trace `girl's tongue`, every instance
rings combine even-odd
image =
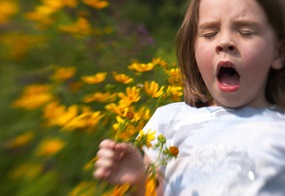
[[[226,86],[233,86],[238,85],[240,77],[238,73],[237,73],[235,69],[232,68],[222,67],[219,72],[218,77],[218,79],[221,84],[221,85]]]

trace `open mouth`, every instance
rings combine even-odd
[[[226,86],[234,86],[239,84],[240,76],[236,70],[231,62],[221,62],[220,64],[219,62],[219,67],[217,77],[221,85]]]
[[[228,67],[221,67],[218,74],[218,79],[221,84],[225,86],[230,86],[237,85],[239,83],[239,79],[240,77],[236,70],[234,68]]]

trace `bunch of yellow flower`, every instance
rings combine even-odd
[[[80,76],[78,81],[76,81],[76,70],[72,67],[60,68],[56,68],[50,77],[50,83],[45,85],[34,84],[26,88],[23,94],[19,99],[15,101],[14,106],[21,107],[29,110],[38,107],[42,108],[42,116],[43,124],[47,127],[57,127],[62,131],[79,131],[86,134],[95,133],[100,130],[104,130],[106,136],[114,139],[119,142],[123,141],[133,143],[139,148],[147,147],[150,148],[157,148],[161,154],[160,158],[154,163],[148,166],[147,173],[150,177],[147,183],[147,191],[155,181],[156,168],[160,165],[166,165],[169,160],[178,155],[178,148],[165,146],[166,142],[164,136],[159,136],[156,145],[152,146],[151,141],[155,139],[155,130],[149,130],[146,134],[141,131],[157,107],[164,104],[178,100],[182,95],[182,89],[180,85],[180,79],[178,74],[172,74],[171,78],[178,77],[170,81],[167,79],[170,72],[176,68],[168,65],[160,59],[154,59],[149,63],[145,64],[141,63],[134,63],[128,68],[132,71],[129,75],[123,74],[113,73],[113,77],[109,78],[107,72],[100,72],[85,76]],[[36,156],[50,156],[64,149],[69,144],[63,140],[57,139],[46,139],[40,143],[36,152]],[[64,104],[64,100],[61,100],[61,93],[56,89],[65,89],[70,91],[69,84],[71,80],[74,82],[83,82],[76,93],[72,93],[73,96],[79,98],[72,103]],[[152,71],[159,76],[157,81],[153,80],[145,80],[145,73]],[[43,95],[50,95],[45,99],[41,99],[37,102],[33,101],[35,97],[43,97]],[[122,187],[116,187],[114,191],[125,192],[121,190],[129,190]],[[159,81],[160,78],[167,78],[163,81]],[[26,103],[34,103],[32,106]],[[85,162],[85,169],[91,166],[86,167]]]

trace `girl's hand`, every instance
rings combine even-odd
[[[133,185],[139,185],[140,183],[144,183],[146,170],[143,159],[138,149],[132,145],[127,143],[116,143],[111,140],[105,140],[100,143],[99,147],[100,149],[97,154],[98,159],[95,164],[96,169],[94,173],[94,177],[98,179],[102,179],[107,181],[113,184],[125,184],[125,183]]]

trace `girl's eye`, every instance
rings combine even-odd
[[[251,37],[255,34],[251,31],[240,31],[240,34],[245,37]]]
[[[207,39],[210,39],[214,37],[217,33],[216,32],[213,32],[209,33],[203,34],[203,37]]]

